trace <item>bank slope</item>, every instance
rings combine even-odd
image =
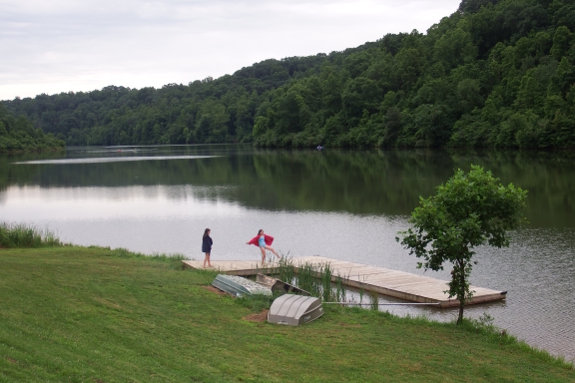
[[[231,381],[278,382],[308,381],[313,382],[385,381],[394,382],[482,382],[505,381],[530,382],[567,382],[575,380],[575,370],[544,353],[536,352],[506,336],[488,335],[482,331],[413,319],[401,319],[383,313],[326,307],[326,315],[309,325],[294,328],[244,320],[252,311],[228,296],[217,295],[205,289],[215,274],[208,272],[182,271],[177,260],[139,257],[122,250],[65,246],[57,248],[0,250],[0,302],[0,381],[97,381],[114,382],[137,381],[189,381],[214,382]]]

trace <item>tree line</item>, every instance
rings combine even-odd
[[[23,116],[15,117],[7,111],[3,104],[0,103],[0,153],[33,151],[54,150],[61,150],[65,148],[65,142],[56,138],[53,134],[46,134],[39,128],[35,128],[31,122]]]
[[[575,80],[575,3],[565,0],[463,0],[456,12],[429,28],[425,34],[417,32],[384,35],[382,39],[342,52],[264,61],[217,79],[209,78],[184,85],[169,84],[159,89],[150,88],[134,89],[112,86],[92,92],[64,93],[3,102],[14,114],[26,116],[38,128],[74,145],[213,143],[218,142],[252,142],[258,146],[281,147],[310,147],[318,144],[341,147],[447,147],[563,148],[575,146],[575,92],[571,91]]]

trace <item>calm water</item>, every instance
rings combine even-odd
[[[417,273],[416,260],[394,241],[397,232],[407,228],[407,217],[417,204],[419,195],[430,196],[436,186],[448,179],[456,168],[469,169],[470,164],[479,164],[490,170],[505,183],[511,182],[529,191],[527,214],[530,226],[514,233],[510,249],[480,248],[471,278],[473,285],[508,291],[507,302],[467,307],[466,315],[477,318],[485,312],[495,317],[495,324],[529,343],[575,361],[575,157],[575,153],[452,153],[432,151],[270,151],[234,146],[183,146],[174,147],[71,148],[66,154],[46,156],[32,155],[0,158],[0,220],[28,223],[55,231],[63,241],[84,245],[122,247],[146,253],[182,253],[191,258],[203,259],[200,249],[202,230],[210,226],[214,242],[213,259],[259,259],[259,249],[244,244],[262,227],[275,237],[274,247],[285,254],[300,256],[315,254]],[[453,320],[457,311],[389,306],[389,310],[399,315],[423,315],[440,320]],[[431,276],[448,279],[447,273],[427,272]]]

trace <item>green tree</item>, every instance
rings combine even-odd
[[[480,85],[478,80],[470,79],[464,79],[458,83],[457,88],[457,96],[459,101],[459,105],[463,113],[470,113],[476,107],[480,107],[483,103],[483,98],[480,91]]]
[[[401,128],[401,113],[398,108],[394,107],[390,107],[387,111],[384,121],[384,134],[379,143],[377,143],[381,146],[393,146],[400,132]]]
[[[533,75],[532,71],[530,71],[522,78],[515,105],[518,109],[523,110],[529,109],[538,110],[542,108],[543,102],[543,94],[539,87],[539,83]]]
[[[477,48],[473,45],[471,35],[459,28],[457,28],[444,34],[436,43],[434,49],[434,55],[436,60],[445,62],[449,68],[453,68],[468,62],[472,62],[477,55]]]
[[[561,61],[562,57],[566,54],[569,48],[570,42],[572,38],[572,34],[567,27],[561,25],[556,31],[553,40],[553,44],[550,53],[557,61]]]
[[[509,245],[507,232],[518,227],[525,219],[522,215],[527,192],[510,184],[506,187],[501,184],[498,178],[494,178],[490,171],[485,172],[481,166],[472,165],[470,171],[467,175],[460,169],[444,184],[437,188],[436,194],[426,199],[420,197],[420,206],[413,211],[409,223],[414,227],[400,233],[403,238],[400,243],[418,258],[423,258],[425,262],[418,262],[418,268],[442,270],[445,261],[453,263],[452,278],[449,284],[449,297],[456,297],[460,303],[457,324],[462,322],[465,303],[471,299],[473,293],[470,289],[469,277],[473,266],[476,262],[472,261],[475,247],[486,244],[500,248]]]
[[[342,108],[342,100],[343,82],[340,73],[336,72],[331,66],[325,66],[322,70],[321,77],[322,75],[322,89],[323,97],[322,101],[324,113],[326,119],[338,113]]]
[[[414,87],[418,79],[425,67],[426,62],[424,54],[420,50],[412,48],[407,49],[401,49],[399,53],[395,57],[393,73],[395,78],[395,86],[399,89],[409,90]]]

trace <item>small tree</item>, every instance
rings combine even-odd
[[[509,245],[507,231],[517,228],[525,219],[522,215],[527,192],[510,184],[506,188],[489,171],[485,172],[482,167],[473,165],[467,175],[460,168],[445,184],[438,186],[436,194],[426,199],[420,197],[420,206],[413,211],[409,222],[413,227],[399,233],[403,238],[400,243],[418,258],[423,258],[425,262],[418,262],[418,268],[437,270],[443,270],[443,262],[448,261],[453,264],[452,277],[447,291],[450,298],[455,296],[460,301],[457,325],[462,322],[465,303],[473,297],[470,290],[469,277],[474,263],[472,259],[475,247],[486,243],[499,248]]]

